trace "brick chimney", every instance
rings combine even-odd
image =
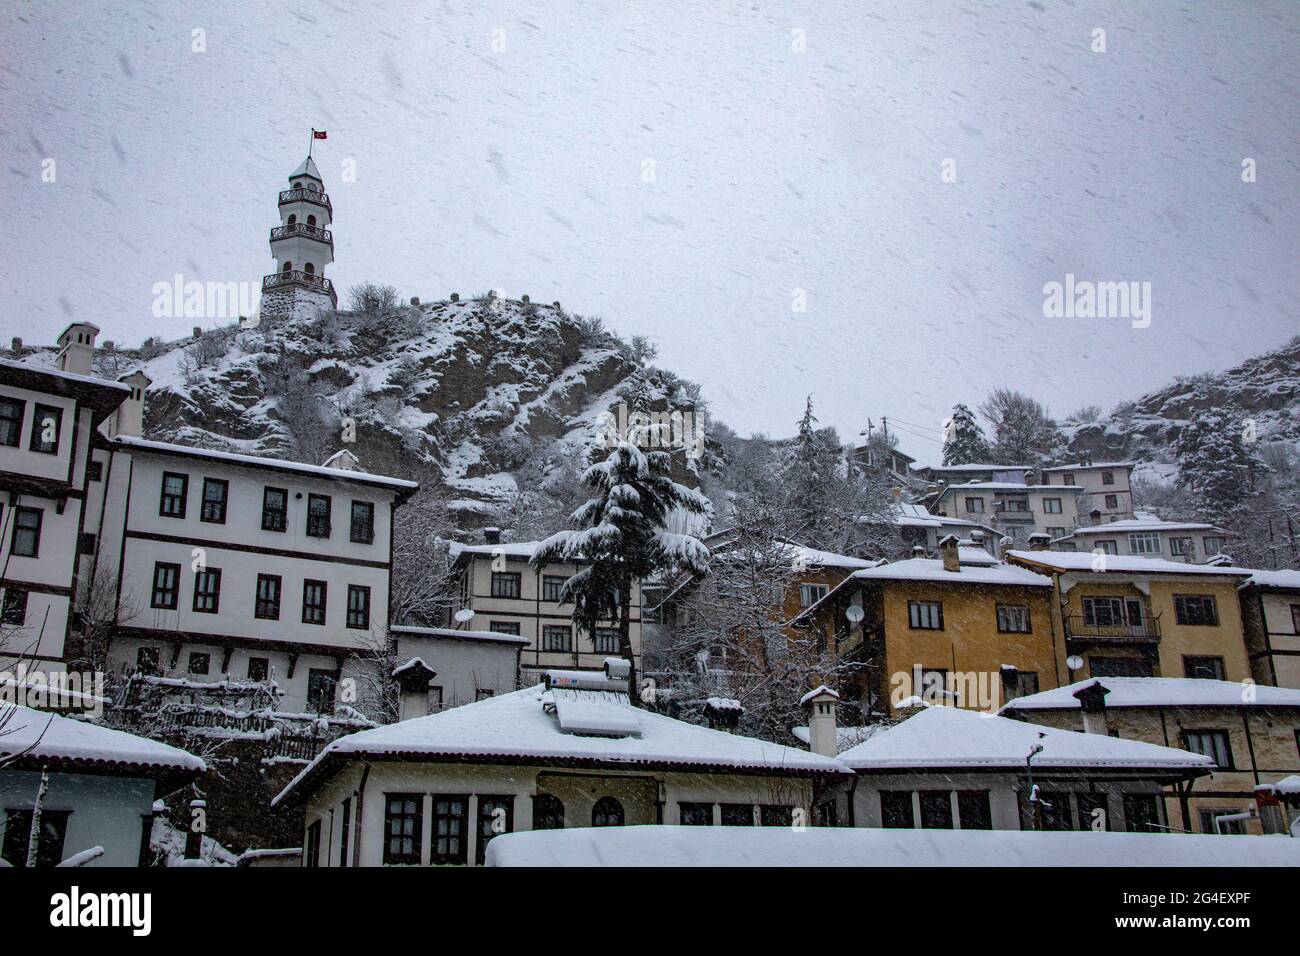
[[[809,710],[809,748],[811,752],[830,757],[838,756],[838,741],[835,709],[841,695],[823,684],[806,694],[800,701],[801,705]]]
[[[950,572],[960,572],[959,551],[959,538],[954,534],[947,534],[938,542],[944,570]]]
[[[119,378],[119,382],[128,385],[131,390],[130,394],[115,410],[110,418],[109,431],[110,438],[122,435],[130,437],[138,437],[142,436],[146,391],[152,380],[142,371],[138,370],[130,374]]]
[[[1105,735],[1109,735],[1109,731],[1105,697],[1111,691],[1099,681],[1094,681],[1075,692],[1073,696],[1080,701],[1082,713],[1084,732]]]
[[[95,340],[100,330],[95,325],[88,323],[71,323],[56,340],[60,350],[57,359],[58,368],[62,371],[82,375],[91,375],[95,346]]]

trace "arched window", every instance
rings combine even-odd
[[[285,273],[292,272],[292,261],[285,261],[281,270]]]
[[[592,811],[592,827],[619,826],[624,826],[624,811],[620,802],[612,796],[606,796],[599,799],[595,804]]]
[[[305,266],[305,272],[309,275],[314,274],[314,264],[309,262]]]
[[[316,217],[313,215],[309,215],[307,221],[307,225],[311,227],[316,227]]]
[[[296,214],[290,214],[288,218],[287,225],[292,226],[296,224]]]
[[[540,794],[533,798],[533,830],[539,830],[560,829],[564,828],[564,806],[561,800],[550,794]]]

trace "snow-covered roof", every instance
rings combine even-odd
[[[1133,461],[1116,461],[1112,462],[1077,463],[1054,466],[1042,469],[1047,472],[1066,472],[1091,469],[1134,467],[1137,463]]]
[[[488,866],[553,867],[569,866],[832,867],[860,867],[867,861],[874,867],[962,866],[1037,867],[1139,867],[1162,866],[1201,867],[1300,867],[1300,840],[1245,836],[1230,839],[1202,834],[1055,832],[1006,830],[845,828],[632,826],[518,831],[497,836],[488,845],[486,861]]]
[[[1300,570],[1254,570],[1249,579],[1241,587],[1257,586],[1267,588],[1300,589]]]
[[[926,466],[933,472],[971,472],[1022,471],[1031,470],[1034,466],[1023,464],[1013,464],[1007,465],[987,463],[968,463],[964,464]]]
[[[1225,577],[1250,577],[1251,570],[1233,567],[1198,565],[1140,556],[1097,555],[1090,552],[1044,551],[1027,551],[1011,550],[1007,555],[1009,561],[1019,564],[1031,565],[1058,572],[1120,573],[1135,574],[1207,575]]]
[[[106,441],[129,449],[210,459],[329,479],[343,480],[348,482],[384,486],[411,493],[419,487],[417,482],[358,471],[314,465],[298,462],[206,449],[171,443],[155,441],[132,436],[120,435]]]
[[[530,560],[540,542],[536,541],[527,542],[504,542],[496,544],[481,544],[473,545],[456,542],[451,543],[449,547],[449,557],[454,562],[460,555],[484,555],[493,557],[502,555]]]
[[[1032,484],[973,480],[964,483],[947,485],[939,497],[943,498],[950,492],[956,492],[972,490],[1007,491],[1020,493],[1037,491],[1041,491],[1053,494],[1059,494],[1063,492],[1076,493],[1082,493],[1084,489],[1080,486],[1070,485],[1058,485]]]
[[[866,568],[874,565],[876,561],[863,559],[809,547],[792,542],[782,541],[779,546],[793,557],[801,557],[807,566],[835,568]],[[720,558],[726,557],[724,553],[713,555]]]
[[[451,628],[392,625],[389,629],[392,633],[423,637],[443,638],[457,640],[496,642],[525,645],[529,644],[529,638],[492,631],[464,630]]]
[[[959,545],[958,552],[959,563],[965,565],[971,565],[992,566],[1002,563],[981,547],[970,544],[968,545]]]
[[[123,397],[129,395],[130,387],[121,383],[98,377],[67,372],[51,367],[6,359],[0,359],[0,368],[7,369],[20,373],[33,373],[50,376],[61,381],[83,385],[90,385],[121,393]]]
[[[319,181],[323,182],[313,158],[309,155],[288,177],[291,179],[301,176],[309,176]]]
[[[330,743],[272,802],[277,805],[307,781],[338,761],[369,756],[412,760],[458,758],[467,763],[554,763],[631,768],[646,766],[695,770],[760,770],[775,774],[844,773],[846,769],[833,759],[786,746],[705,728],[631,706],[624,695],[590,692],[607,711],[619,707],[623,718],[638,732],[637,736],[589,736],[564,730],[551,705],[557,692],[538,685],[425,716],[341,737]],[[573,699],[582,700],[581,692],[572,692]]]
[[[836,727],[837,741],[837,752],[843,752],[868,739],[875,734],[888,728],[882,724],[874,724],[862,726],[846,726],[840,725]],[[811,738],[810,728],[804,724],[790,728],[794,737],[805,744],[810,744]]]
[[[202,759],[178,748],[119,730],[9,703],[0,703],[0,716],[11,715],[0,731],[0,759],[23,753],[27,762],[41,761],[54,765],[64,761],[78,769],[116,771],[134,768],[206,772],[206,765]]]
[[[1072,535],[1085,535],[1136,532],[1183,531],[1224,531],[1211,524],[1198,522],[1169,522],[1158,520],[1133,519],[1111,522],[1106,524],[1076,528]]]
[[[1103,697],[1107,708],[1126,707],[1226,706],[1235,707],[1264,706],[1285,706],[1300,707],[1300,690],[1218,680],[1190,678],[1105,677],[1092,678],[1011,700],[999,712],[1038,710],[1076,709],[1082,706],[1074,693],[1097,682],[1110,692]]]
[[[1215,763],[1209,757],[1163,746],[1106,735],[1043,727],[1017,720],[946,706],[926,708],[838,756],[840,761],[856,770],[933,769],[964,768],[1024,770],[1029,750],[1038,744],[1044,748],[1033,760],[1033,767],[1047,769],[1096,768],[1172,771],[1211,771]]]
[[[908,580],[979,585],[1022,585],[1040,587],[1051,587],[1051,581],[1044,576],[1024,569],[1000,563],[991,566],[977,565],[961,565],[957,571],[945,571],[942,560],[926,558],[912,558],[854,572],[851,578],[862,580]]]

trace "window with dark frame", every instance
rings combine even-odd
[[[953,829],[952,796],[951,791],[943,790],[920,790],[919,795],[921,827],[927,829]]]
[[[520,622],[510,622],[493,620],[489,622],[489,630],[496,633],[514,636],[520,636],[521,630]]]
[[[521,572],[497,572],[493,571],[491,575],[491,596],[502,598],[519,598],[521,594]]]
[[[318,580],[304,579],[302,606],[302,622],[315,625],[326,625],[327,582]]]
[[[162,476],[159,511],[160,516],[184,519],[186,515],[186,506],[188,486],[188,475],[178,473],[164,472]]]
[[[34,558],[39,556],[41,533],[43,518],[42,508],[14,507],[11,512],[14,522],[11,538],[11,555]]]
[[[102,481],[102,462],[94,460],[88,462],[87,472],[88,480],[92,482],[97,482]]]
[[[35,866],[39,868],[51,868],[63,861],[68,820],[72,811],[43,809],[40,817]],[[33,813],[31,809],[9,808],[6,812],[5,832],[0,857],[15,868],[25,867],[29,850]]]
[[[1211,729],[1209,730],[1184,730],[1182,734],[1185,749],[1211,758],[1219,769],[1230,770],[1234,768],[1232,749],[1228,734],[1225,730]]]
[[[285,532],[287,528],[287,509],[288,493],[286,489],[268,486],[264,488],[264,495],[261,526],[263,530],[275,532]]]
[[[1149,793],[1124,793],[1123,802],[1125,818],[1125,827],[1128,832],[1157,833],[1163,832],[1160,822],[1157,795]]]
[[[180,563],[155,562],[151,598],[151,607],[160,609],[175,610],[178,606]]]
[[[27,612],[29,592],[24,589],[12,586],[6,586],[4,590],[3,604],[0,608],[0,622],[8,625],[21,627],[25,624]]]
[[[431,859],[432,864],[463,864],[467,862],[467,837],[468,797],[463,795],[447,795],[435,794],[433,798],[433,809]]]
[[[1111,830],[1111,824],[1108,799],[1105,793],[1094,793],[1082,792],[1074,794],[1077,806],[1079,829],[1088,831],[1092,830],[1095,810],[1102,810],[1100,818],[1103,822],[1104,830]]]
[[[513,832],[513,817],[514,797],[506,795],[478,795],[477,800],[477,816],[478,820],[475,861],[480,867],[484,864],[487,845],[494,837],[502,833]]]
[[[958,812],[958,826],[964,830],[992,830],[990,790],[957,790]]]
[[[913,629],[943,630],[943,623],[942,602],[908,601],[909,626]]]
[[[543,575],[543,601],[551,603],[559,603],[561,590],[567,580],[567,576]]]
[[[1218,822],[1216,827],[1216,821],[1218,817],[1231,816],[1241,811],[1235,807],[1218,807],[1199,809],[1199,817],[1202,833],[1209,835],[1245,835],[1244,820],[1223,820]]]
[[[20,443],[21,432],[25,413],[25,402],[21,400],[5,397],[0,399],[0,446],[18,447]]]
[[[969,513],[984,513],[984,499],[981,497],[965,497],[965,510]]]
[[[227,480],[204,477],[203,484],[200,517],[200,522],[225,524],[226,520],[229,485]]]
[[[592,827],[623,826],[625,819],[624,810],[621,803],[615,798],[611,796],[603,796],[596,801],[592,810]]]
[[[1030,612],[1028,605],[1009,605],[997,604],[996,608],[997,628],[1000,633],[1031,633]]]
[[[688,802],[679,802],[679,824],[685,826],[711,826],[713,822],[713,807],[712,803]]]
[[[1215,597],[1211,595],[1184,595],[1174,594],[1174,601],[1176,622],[1181,625],[1202,626],[1216,626],[1219,622]]]
[[[759,825],[765,827],[772,826],[789,827],[793,825],[793,806],[789,805],[759,804]]]
[[[29,443],[29,450],[47,454],[56,454],[61,430],[62,408],[40,404],[34,406],[34,415]]]
[[[333,714],[335,703],[335,698],[339,674],[336,670],[311,668],[308,674],[308,688],[307,699],[308,705],[313,713],[322,714]]]
[[[265,657],[249,657],[247,665],[247,680],[255,682],[262,682],[267,680],[269,673],[269,659]]]
[[[1113,471],[1107,470],[1103,470],[1101,476],[1103,485],[1114,485],[1115,480]]]
[[[720,805],[721,826],[754,826],[754,809],[752,804],[724,803]]]
[[[915,823],[912,791],[904,791],[882,790],[879,794],[881,810],[881,825],[885,828],[910,829],[915,828]]]
[[[221,584],[221,569],[208,568],[204,570],[195,572],[192,611],[199,613],[219,613],[219,607]]]
[[[330,496],[317,494],[308,494],[307,522],[306,531],[307,536],[328,539],[331,533],[331,500]]]
[[[1059,514],[1063,513],[1062,499],[1058,498],[1043,498],[1044,513],[1049,514]]]
[[[618,628],[596,627],[592,636],[594,652],[600,654],[615,655],[619,653],[620,642],[620,633]]]
[[[1225,663],[1223,657],[1211,656],[1198,656],[1184,655],[1183,659],[1185,676],[1189,678],[1219,680],[1225,680]]]
[[[258,574],[256,587],[255,608],[255,618],[267,620],[279,620],[281,611],[282,587],[282,576],[270,574]]]
[[[419,865],[421,861],[423,795],[410,793],[385,793],[384,838],[382,861],[383,865]]]
[[[369,629],[370,623],[370,600],[371,590],[368,586],[348,585],[346,627],[357,629]]]
[[[149,676],[157,676],[161,673],[160,660],[160,648],[153,646],[144,646],[137,648],[136,661],[136,669],[139,673]]]
[[[187,672],[192,675],[208,675],[210,668],[210,654],[205,652],[190,652],[187,664]]]
[[[93,555],[95,551],[97,539],[95,534],[91,532],[82,532],[78,533],[77,553],[84,555]]]
[[[1203,536],[1203,546],[1207,556],[1212,556],[1221,552],[1226,544],[1226,538],[1222,536]]]
[[[567,625],[544,625],[542,629],[542,652],[571,652],[571,641],[572,627]]]
[[[1047,831],[1065,831],[1074,830],[1072,796],[1068,791],[1040,791],[1038,795],[1038,804],[1041,808],[1042,820],[1042,830]],[[1034,804],[1030,803],[1032,813]]]
[[[563,802],[552,794],[537,794],[533,799],[533,830],[561,829],[565,827],[565,814]]]
[[[372,544],[374,539],[374,505],[370,502],[352,500],[351,507],[350,538],[351,543]]]

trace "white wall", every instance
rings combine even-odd
[[[66,858],[97,845],[104,848],[104,855],[90,862],[89,866],[133,867],[138,865],[142,834],[154,800],[155,782],[151,778],[99,775],[50,773],[49,788],[42,804],[45,811],[70,810],[62,857]],[[7,809],[31,809],[41,780],[39,771],[0,770],[0,831],[4,828]]]

